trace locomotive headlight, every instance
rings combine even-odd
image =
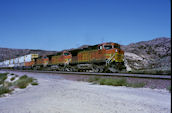
[[[116,52],[118,52],[117,48],[115,51]]]

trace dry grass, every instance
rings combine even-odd
[[[32,83],[34,79],[31,77],[26,76],[28,75],[24,75],[22,76],[17,80],[14,82],[14,84],[17,88],[18,87],[22,89],[25,88],[30,84],[28,83]]]
[[[32,82],[31,85],[38,85],[38,82],[34,81],[36,82]]]
[[[2,85],[7,78],[7,74],[9,73],[0,73],[0,85],[1,83]]]
[[[13,90],[11,90],[7,87],[1,86],[0,89],[0,95],[7,93],[9,93]]]
[[[10,73],[0,73],[0,95],[7,93],[9,93],[15,89],[13,88],[16,88],[17,87],[22,89],[27,87],[29,84],[34,85],[38,85],[38,84],[37,80],[31,77],[29,77],[26,75],[21,76],[18,80],[15,81],[13,80],[15,80],[15,79],[18,75],[13,74],[13,73],[9,75],[16,75],[9,80],[11,80],[11,82],[6,81],[4,81],[8,78],[8,74]],[[12,81],[14,81],[13,83]]]
[[[88,82],[91,82],[95,84],[105,85],[118,86],[135,87],[134,88],[144,87],[146,84],[142,82],[140,83],[128,83],[126,79],[125,78],[119,79],[108,78],[94,77],[90,77],[88,80]]]
[[[166,88],[168,89],[166,90],[170,90],[168,91],[171,92],[171,86],[170,86]]]
[[[10,79],[11,81],[15,80],[15,77],[13,77]]]

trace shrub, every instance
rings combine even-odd
[[[11,90],[9,88],[2,86],[0,88],[0,95],[11,92]]]
[[[38,82],[32,82],[31,85],[38,85]]]
[[[90,77],[88,80],[88,82],[92,82],[97,81],[101,78],[98,77]]]
[[[11,81],[15,80],[15,77],[13,77],[10,79]]]
[[[170,86],[166,88],[170,91],[168,92],[171,92],[171,86]]]
[[[4,87],[8,87],[12,86],[12,83],[10,82],[5,81],[3,84]]]
[[[3,83],[7,78],[7,74],[5,73],[1,73],[0,76],[0,84],[4,84]]]
[[[15,86],[16,86],[22,89],[27,87],[28,83],[27,80],[23,79],[23,80],[20,79],[15,82]]]
[[[106,78],[102,78],[104,79],[100,79],[99,82],[100,85],[106,85],[119,86],[125,86],[127,84],[126,79],[118,79]]]
[[[11,75],[14,75],[14,73],[11,73]]]
[[[106,79],[99,79],[98,83],[101,85],[106,85],[105,82]]]
[[[2,75],[8,75],[10,73],[0,73],[0,77]]]
[[[25,79],[29,77],[26,75],[21,76],[19,79]]]
[[[105,85],[118,86],[123,86],[132,87],[136,88],[143,87],[147,84],[145,83],[141,83],[143,82],[139,83],[128,83],[126,79],[125,78],[119,79],[108,78],[104,78],[96,77],[97,78],[93,77],[95,78],[92,77],[88,79],[88,82],[91,82],[96,83],[101,85]]]
[[[14,82],[14,85],[22,89],[22,88],[26,88],[29,84],[30,83],[31,83],[35,80],[31,77],[26,76],[28,75],[24,75],[22,76],[18,79],[18,80]]]

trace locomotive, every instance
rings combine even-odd
[[[123,71],[126,69],[124,63],[124,51],[122,50],[121,49],[119,44],[111,42],[106,42],[108,43],[104,43],[86,47],[85,48],[70,50],[67,51],[67,50],[60,52],[55,53],[57,54],[42,56],[38,57],[38,55],[31,55],[30,60],[27,62],[23,61],[22,69],[26,69],[43,70],[50,70],[61,71],[65,71],[82,72],[80,71],[87,72],[116,72]],[[13,68],[17,69],[20,66],[15,64]],[[20,68],[21,70],[21,65]]]
[[[116,43],[108,42],[109,43],[104,43],[92,46],[88,46],[87,48],[78,49],[67,51],[60,52],[55,55],[53,55],[43,56],[35,59],[35,63],[33,66],[34,69],[55,70],[60,71],[71,71],[78,72],[76,71],[93,72],[109,72],[107,71],[114,72],[118,72],[124,70],[125,70],[124,59],[124,51],[120,49],[120,45]]]

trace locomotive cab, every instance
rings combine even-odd
[[[120,49],[120,45],[116,43],[114,43],[108,42],[110,43],[105,43],[101,44],[98,46],[99,52],[100,53],[104,53],[104,56],[106,60],[106,65],[109,65],[110,63],[123,62],[123,60],[124,52]]]
[[[63,56],[70,56],[71,54],[71,53],[67,51],[63,51]]]
[[[106,50],[113,49],[113,45],[109,44],[105,44],[107,45],[104,45],[104,49]]]
[[[115,43],[104,43],[102,44],[101,44],[98,46],[99,50],[105,50],[116,49],[120,49],[120,45]]]
[[[63,55],[64,63],[65,65],[70,63],[72,58],[72,56],[70,52],[68,51],[63,51]]]

